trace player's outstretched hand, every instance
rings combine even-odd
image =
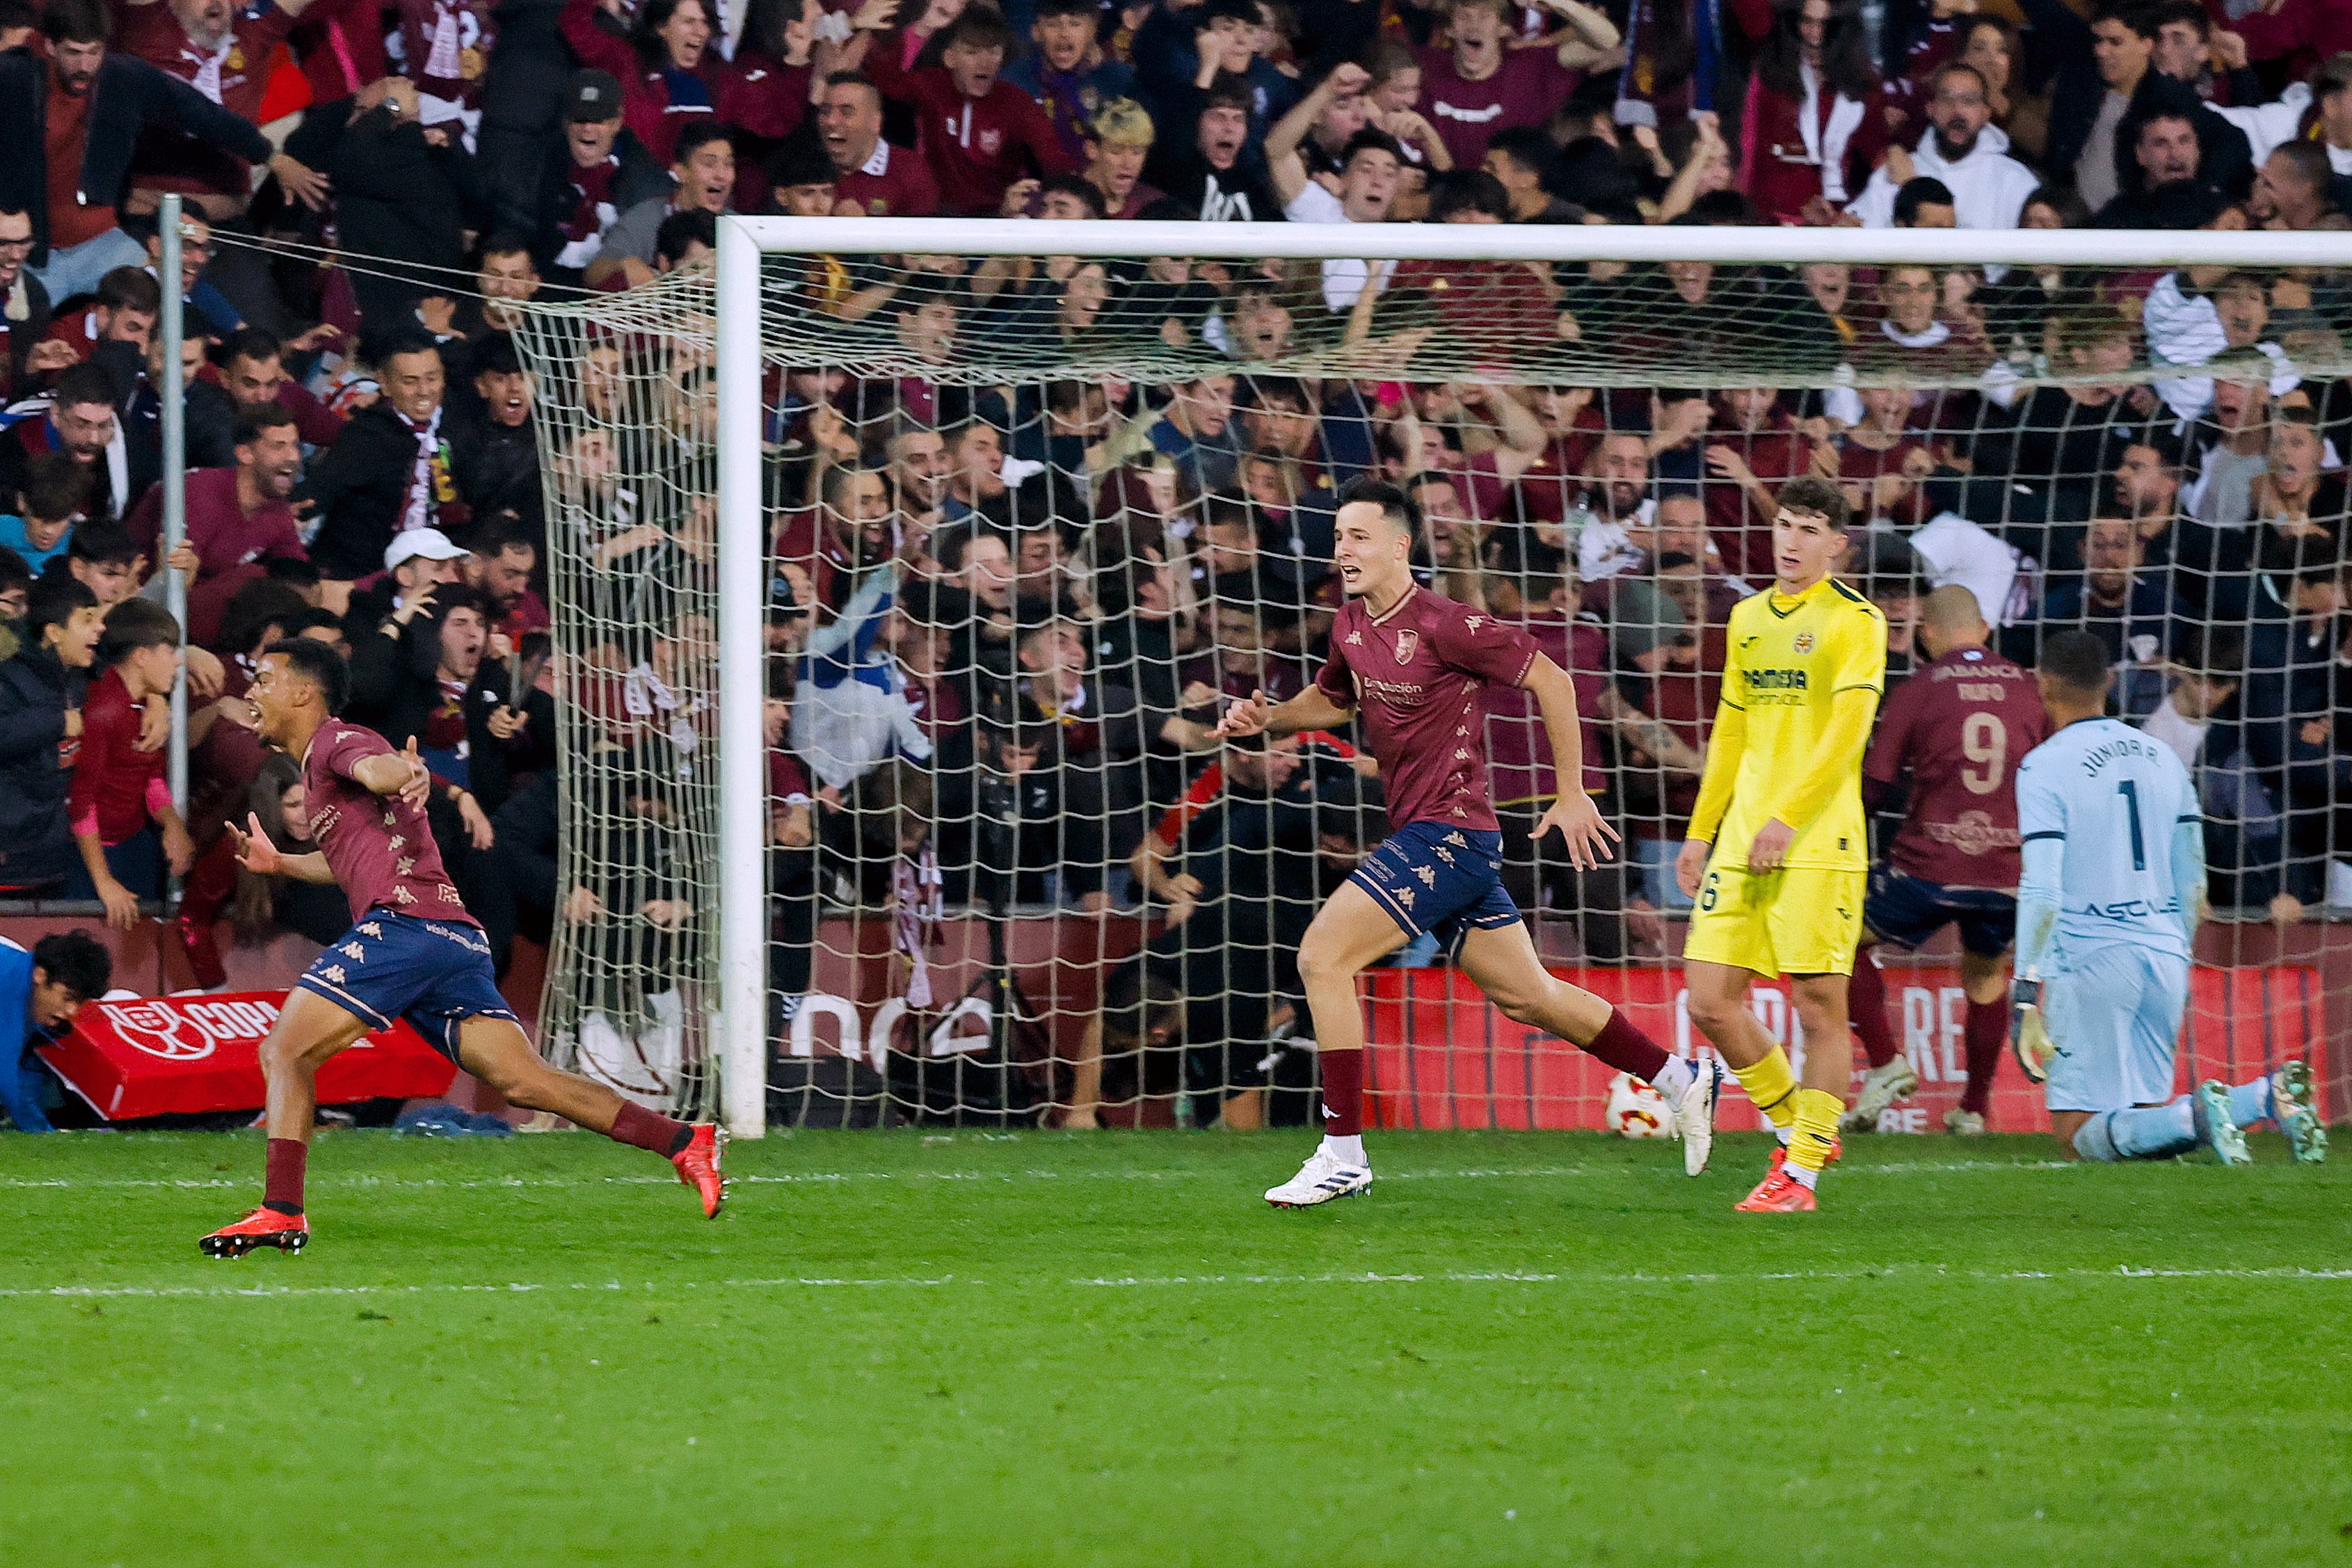
[[[1776,818],[1768,821],[1752,837],[1747,867],[1751,873],[1763,873],[1780,868],[1794,837],[1794,829]]]
[[[1562,795],[1544,814],[1534,827],[1530,839],[1538,843],[1553,827],[1560,830],[1571,862],[1579,870],[1589,869],[1601,862],[1614,858],[1614,846],[1621,835],[1601,816],[1591,798],[1579,792]]]
[[[271,875],[279,871],[279,852],[265,830],[257,814],[248,814],[247,828],[241,828],[232,821],[225,824],[233,843],[236,861],[242,868],[257,875]]]
[[[1699,891],[1711,846],[1707,841],[1686,839],[1678,853],[1675,867],[1676,884],[1685,897],[1696,899]]]
[[[1226,740],[1264,733],[1270,717],[1271,708],[1262,689],[1254,690],[1248,699],[1237,700],[1228,708],[1210,732],[1213,739]]]
[[[423,808],[429,798],[432,782],[430,769],[419,754],[416,737],[412,733],[401,756],[408,767],[408,775],[397,792],[404,802],[413,807]]]

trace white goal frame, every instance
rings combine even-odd
[[[766,772],[762,720],[767,521],[763,508],[763,307],[760,265],[764,255],[1169,256],[1233,260],[1350,258],[1376,260],[1709,262],[1732,265],[1820,263],[2171,268],[2192,266],[2340,268],[2352,258],[2352,243],[2338,233],[1804,228],[1791,227],[1124,222],[721,216],[716,258],[719,529],[719,731],[720,763],[718,1016],[713,1043],[724,1122],[735,1137],[764,1136],[767,1054]]]

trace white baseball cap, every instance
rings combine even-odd
[[[413,558],[444,561],[463,558],[470,552],[452,542],[440,530],[429,527],[405,530],[398,533],[386,548],[384,553],[384,567],[388,572]]]

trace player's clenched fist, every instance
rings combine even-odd
[[[1262,689],[1255,689],[1248,699],[1237,700],[1227,710],[1211,733],[1216,739],[1232,739],[1264,733],[1272,710]]]

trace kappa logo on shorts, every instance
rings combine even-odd
[[[1424,886],[1433,889],[1436,874],[1433,868],[1423,866],[1413,868],[1414,873],[1423,882]]]
[[[330,965],[321,971],[321,977],[331,984],[340,986],[346,983],[347,972],[340,965]]]
[[[1449,850],[1441,845],[1433,847],[1433,853],[1449,867],[1455,864],[1454,858]]]
[[[337,950],[355,962],[364,962],[364,949],[358,942],[351,942],[343,944]]]
[[[1402,908],[1409,911],[1412,909],[1416,895],[1409,889],[1400,889],[1396,896],[1398,901]]]
[[[1460,847],[1467,847],[1466,840],[1459,831],[1452,831],[1446,835],[1444,842],[1450,845]]]

